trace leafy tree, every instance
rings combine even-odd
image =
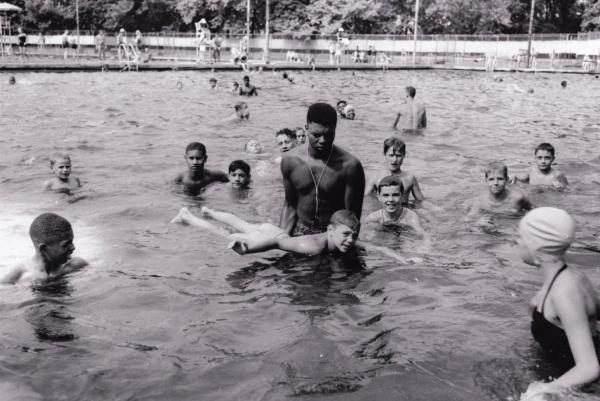
[[[496,33],[501,31],[510,24],[510,14],[505,0],[438,0],[429,4],[424,13],[422,26],[425,33],[446,33],[463,34],[486,33]]]
[[[583,12],[582,19],[581,27],[584,31],[588,31],[597,30],[600,28],[600,0],[588,0],[585,5],[585,11]]]

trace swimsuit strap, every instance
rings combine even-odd
[[[544,305],[548,295],[556,279],[559,275],[561,273],[568,267],[565,263],[556,273],[552,279],[549,285],[541,305],[541,311],[542,316],[544,312]]]

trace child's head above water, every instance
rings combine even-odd
[[[304,144],[306,141],[306,132],[304,128],[302,127],[298,127],[294,129],[294,131],[296,136],[296,140],[297,144]]]
[[[540,143],[535,149],[534,155],[535,161],[537,166],[541,172],[549,172],[555,157],[555,150],[553,146],[549,143]]]
[[[337,112],[341,115],[343,116],[344,114],[344,108],[347,106],[347,102],[344,100],[339,100],[336,105]]]
[[[11,76],[9,79],[9,84],[12,85],[16,84],[16,80],[14,76]]]
[[[75,248],[73,244],[73,232],[71,224],[65,218],[53,213],[43,213],[34,219],[30,226],[29,233],[37,254],[43,261],[48,273],[52,270],[57,268],[68,261]]]
[[[343,112],[346,119],[348,119],[353,120],[355,117],[355,110],[354,106],[350,105],[346,105],[344,108]]]
[[[248,104],[245,102],[237,102],[234,107],[235,108],[235,112],[239,119],[242,120],[246,119],[245,120],[249,119],[249,113]]]
[[[251,178],[250,169],[251,171],[249,164],[242,160],[234,160],[229,166],[228,172],[229,174],[229,179],[231,183],[233,188],[242,189],[247,188]]]
[[[246,143],[245,147],[245,151],[248,153],[254,154],[258,154],[262,153],[262,147],[259,142],[255,139],[251,139]]]
[[[575,229],[576,225],[573,219],[568,213],[561,209],[550,207],[540,207],[528,212],[521,220],[519,224],[519,253],[524,262],[534,265],[538,265],[545,260],[552,259],[563,259],[566,251],[574,241],[575,237]]]
[[[486,183],[492,195],[499,196],[505,189],[506,185],[508,181],[508,173],[507,168],[505,164],[501,162],[492,162],[486,167],[485,171],[485,175]]]
[[[277,143],[279,149],[282,153],[287,152],[296,146],[296,135],[291,129],[287,128],[280,129],[282,130],[277,131],[275,135]]]
[[[383,147],[383,151],[388,168],[390,172],[395,173],[399,171],[402,165],[406,152],[406,145],[402,140],[395,136],[385,139]]]
[[[202,143],[198,142],[192,142],[187,145],[185,151],[185,159],[189,169],[193,172],[203,170],[207,157],[206,147]]]
[[[331,216],[330,223],[327,228],[328,241],[330,249],[336,249],[342,252],[346,252],[353,248],[357,240],[360,229],[360,221],[352,211],[348,210],[338,210]]]
[[[209,80],[209,84],[211,88],[215,88],[217,84],[217,79],[215,77],[211,77]]]
[[[67,181],[71,173],[71,160],[69,155],[61,153],[55,153],[50,158],[50,167],[59,180]]]
[[[395,215],[397,213],[401,213],[403,209],[401,204],[404,188],[401,180],[395,176],[385,176],[379,183],[377,187],[377,196],[379,201],[386,212],[391,215]]]

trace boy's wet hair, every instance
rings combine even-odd
[[[209,80],[209,82],[217,82],[217,79],[213,77],[212,76]]]
[[[250,176],[251,167],[248,163],[242,160],[234,160],[234,161],[230,163],[228,170],[229,174],[230,173],[234,172],[239,169],[243,171],[246,175]]]
[[[237,81],[233,81],[233,85],[238,86],[239,86],[239,83]]]
[[[350,228],[353,232],[358,232],[360,228],[360,221],[354,213],[351,210],[343,209],[337,211],[332,215],[330,220],[330,224],[334,226],[334,227],[340,224],[344,225]]]
[[[399,138],[395,136],[388,138],[384,140],[383,151],[384,156],[390,148],[391,148],[400,152],[403,154],[407,153],[406,152],[406,144]]]
[[[56,163],[61,160],[68,160],[70,164],[71,162],[71,160],[69,155],[64,153],[54,153],[50,158],[50,167],[53,168]]]
[[[191,151],[196,150],[200,151],[201,153],[205,155],[207,154],[205,145],[199,142],[192,142],[187,145],[185,151],[186,154]]]
[[[339,108],[340,104],[344,104],[347,105],[347,102],[344,100],[339,100],[336,105],[337,108],[338,106]]]
[[[401,193],[404,193],[404,187],[402,181],[398,177],[389,175],[385,177],[381,180],[377,186],[377,191],[378,195],[380,193],[382,188],[384,187],[388,187],[397,186],[399,187]]]
[[[548,151],[554,159],[555,155],[555,148],[549,143],[541,143],[535,148],[534,155],[540,150],[547,151]]]
[[[298,126],[300,127],[296,127],[294,130],[294,132],[303,131],[303,132],[307,131],[303,128],[305,127]]]
[[[309,108],[307,114],[307,123],[316,123],[326,127],[335,128],[337,124],[337,111],[330,105],[326,103],[313,103]]]
[[[29,234],[31,239],[35,246],[36,246],[42,243],[47,244],[55,243],[67,237],[67,235],[72,234],[72,227],[68,220],[54,213],[43,213],[34,219],[29,228]]]
[[[235,111],[237,111],[241,110],[244,105],[247,107],[248,107],[247,103],[245,102],[237,102],[234,107],[235,109]]]
[[[416,90],[415,88],[411,86],[408,86],[405,88],[408,95],[412,98],[414,98],[416,94]]]
[[[284,128],[276,132],[275,137],[279,136],[280,135],[284,135],[288,137],[293,140],[297,139],[296,138],[296,133],[290,129],[288,128]]]
[[[500,162],[492,162],[487,165],[487,166],[484,171],[485,177],[487,178],[489,173],[496,171],[502,171],[503,174],[505,178],[508,178],[508,171],[507,167],[504,163]]]
[[[249,82],[249,78],[250,79],[248,75],[244,75],[246,76],[243,76],[243,80],[248,80]]]

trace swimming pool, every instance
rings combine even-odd
[[[59,212],[74,223],[76,254],[90,260],[92,267],[37,290],[21,286],[2,288],[0,391],[17,399],[80,400],[279,400],[294,396],[300,400],[505,400],[524,391],[528,383],[547,372],[529,332],[528,302],[542,280],[534,269],[517,260],[512,244],[517,217],[498,217],[494,228],[482,232],[463,223],[465,202],[484,189],[482,167],[493,158],[506,161],[510,173],[527,169],[536,143],[548,141],[556,145],[558,166],[573,184],[565,193],[525,188],[536,205],[555,205],[571,212],[579,222],[578,241],[597,245],[600,219],[600,158],[596,150],[600,134],[600,81],[591,76],[508,74],[484,94],[478,89],[491,79],[482,73],[418,71],[298,73],[295,86],[268,72],[252,77],[260,96],[248,99],[251,115],[249,124],[224,123],[238,98],[224,93],[209,93],[207,73],[177,72],[162,73],[20,74],[14,87],[6,85],[7,75],[0,76],[4,86],[0,100],[0,173],[2,266],[32,254],[27,228],[34,216],[44,211]],[[277,252],[243,257],[228,250],[220,238],[191,228],[167,224],[182,205],[197,213],[202,205],[239,214],[252,221],[278,220],[283,197],[276,164],[275,130],[303,125],[308,104],[344,98],[356,107],[358,121],[340,121],[335,142],[361,158],[367,172],[380,165],[382,148],[405,85],[416,85],[418,97],[427,103],[430,128],[421,136],[407,136],[405,167],[418,175],[424,195],[444,211],[421,214],[435,242],[429,251],[411,235],[377,234],[375,239],[409,256],[421,256],[424,262],[403,267],[379,254],[362,254],[360,261],[295,257]],[[255,168],[254,191],[242,198],[225,186],[209,188],[200,198],[188,198],[170,182],[184,168],[184,145],[197,139],[208,145],[208,167],[225,169],[231,160],[244,157],[244,143],[255,136],[274,154],[251,162]],[[41,191],[43,181],[49,178],[48,155],[60,149],[72,154],[73,174],[83,179],[86,198],[76,200]],[[600,285],[598,254],[576,249],[570,262],[583,268],[596,286]],[[217,74],[224,86],[242,78],[240,74]],[[536,89],[534,94],[514,93],[511,84]],[[378,203],[367,198],[364,212],[374,211]],[[565,90],[559,86],[564,78],[570,83]],[[590,396],[600,395],[598,385]]]

